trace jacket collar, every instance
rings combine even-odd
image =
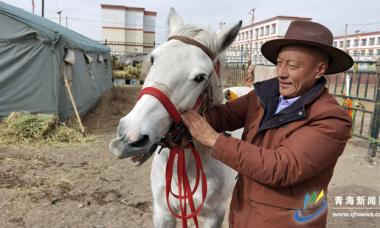
[[[279,97],[280,96],[279,89],[279,83],[277,78],[272,78],[274,79],[271,79],[255,83],[254,84],[255,91],[258,96],[260,99],[260,101],[266,100],[269,98]],[[307,103],[309,103],[315,99],[317,97],[314,95],[319,95],[319,93],[326,83],[326,79],[323,77],[321,77],[314,86],[303,94],[299,100],[307,101]]]
[[[264,116],[261,122],[259,131],[279,127],[287,123],[306,118],[305,117],[305,105],[306,105],[314,101],[323,91],[326,81],[325,77],[321,77],[312,88],[307,91],[296,101],[293,104],[274,115],[274,113],[277,107],[279,100],[280,93],[279,92],[279,83],[277,78],[272,79],[260,82],[254,84],[255,91],[260,100],[260,101],[264,108],[265,112]]]

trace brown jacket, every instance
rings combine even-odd
[[[351,120],[347,113],[328,92],[324,87],[326,79],[322,78],[309,90],[294,103],[277,114],[273,115],[278,103],[278,79],[271,79],[254,85],[256,90],[225,105],[219,105],[209,111],[206,116],[209,122],[218,132],[235,130],[244,127],[243,138],[240,140],[223,135],[219,136],[213,148],[212,156],[239,172],[237,183],[232,196],[229,219],[230,227],[248,228],[295,227],[325,227],[327,211],[309,221],[301,223],[296,221],[293,217],[297,209],[303,209],[306,194],[318,193],[323,190],[326,197],[328,185],[338,158],[344,150],[346,143],[350,136]],[[302,213],[313,214],[321,204],[309,207]]]

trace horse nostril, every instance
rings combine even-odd
[[[143,135],[141,138],[136,141],[129,144],[132,147],[142,147],[148,144],[149,140],[149,136],[147,135]]]
[[[121,138],[125,136],[124,130],[124,127],[123,126],[119,124],[117,128],[117,135],[120,139]]]

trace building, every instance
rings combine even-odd
[[[380,31],[374,32],[360,33],[359,29],[356,34],[352,34],[345,36],[339,36],[334,38],[334,46],[343,50],[346,50],[348,54],[352,56],[355,61],[360,62],[369,62],[377,60],[380,56]]]
[[[134,52],[139,53],[143,52],[145,53],[150,51],[155,45],[155,31],[156,17],[157,13],[152,11],[147,11],[143,8],[125,6],[115,5],[109,5],[101,4],[102,18],[102,34],[103,40],[107,45],[111,47],[111,53],[129,53]]]
[[[226,62],[238,62],[242,63],[246,62],[251,59],[254,64],[270,64],[261,53],[260,49],[262,44],[267,41],[284,37],[287,30],[291,21],[298,20],[311,20],[311,18],[302,17],[282,16],[277,16],[265,20],[242,27],[236,39],[226,53]]]

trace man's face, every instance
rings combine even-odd
[[[327,68],[327,64],[324,60],[322,55],[316,51],[306,47],[300,46],[287,46],[282,48],[277,58],[277,66],[276,66],[279,83],[279,89],[281,95],[287,98],[291,98],[299,96],[312,87],[319,78],[323,75]]]

